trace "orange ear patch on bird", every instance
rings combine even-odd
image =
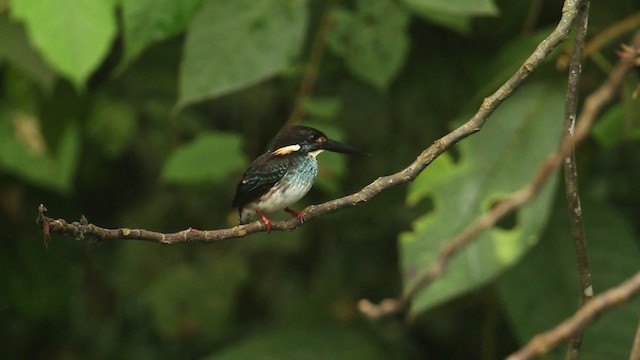
[[[299,151],[301,147],[301,146],[296,144],[294,145],[290,145],[282,147],[277,149],[272,152],[273,155],[281,156],[289,154],[293,152]]]

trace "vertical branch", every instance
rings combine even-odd
[[[586,238],[578,188],[576,159],[575,154],[575,149],[572,149],[569,155],[565,158],[564,167],[565,191],[571,228],[571,232],[574,242],[577,259],[577,268],[580,288],[579,307],[593,297],[593,292],[587,254]],[[564,129],[564,136],[569,139],[574,137],[578,98],[578,90],[580,79],[583,54],[588,21],[589,7],[589,1],[585,1],[579,10],[576,23],[576,30],[574,44],[569,67],[565,110]],[[583,331],[578,331],[571,337],[565,359],[570,360],[577,359],[582,340]]]
[[[339,4],[340,0],[327,0],[327,2],[314,39],[312,44],[310,56],[304,72],[296,98],[294,108],[285,125],[289,125],[299,120],[304,114],[303,104],[306,99],[311,96],[314,88],[321,63],[324,55],[325,47],[325,36],[331,22],[331,11]]]

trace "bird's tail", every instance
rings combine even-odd
[[[250,222],[252,218],[255,213],[255,211],[248,209],[240,207],[239,209],[238,207],[239,219],[239,223],[242,224],[246,224]]]

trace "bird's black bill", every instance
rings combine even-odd
[[[349,154],[355,154],[368,156],[369,154],[365,152],[350,145],[345,144],[331,139],[327,139],[327,141],[323,143],[321,148],[325,150],[335,152]]]

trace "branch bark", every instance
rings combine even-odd
[[[479,109],[471,119],[436,141],[419,155],[416,160],[403,170],[391,175],[380,177],[356,193],[320,204],[307,207],[302,212],[306,222],[321,216],[330,214],[340,210],[358,205],[367,201],[388,188],[412,181],[436,158],[445,151],[463,139],[479,131],[493,112],[536,70],[556,46],[567,38],[583,0],[565,0],[560,21],[552,33],[542,41],[514,74],[491,95],[485,98]],[[230,228],[204,231],[191,228],[173,233],[162,233],[141,229],[131,229],[127,228],[109,229],[78,221],[70,223],[63,219],[55,219],[44,216],[38,218],[38,224],[47,224],[51,233],[56,233],[79,238],[91,238],[104,241],[126,239],[149,241],[164,244],[174,244],[188,242],[204,242],[208,243],[245,236],[253,233],[266,231],[265,225],[259,221]],[[302,224],[296,217],[287,220],[273,221],[271,231],[293,230]]]
[[[565,192],[570,222],[570,227],[575,246],[580,293],[579,298],[579,307],[583,306],[587,301],[593,297],[593,290],[588,260],[585,231],[580,200],[575,149],[571,149],[570,154],[565,158],[564,167]],[[565,110],[565,117],[563,126],[565,138],[572,138],[576,123],[577,105],[579,96],[578,91],[582,67],[582,63],[589,13],[589,1],[585,1],[578,14],[575,36],[569,69]],[[577,331],[570,340],[565,359],[570,360],[577,360],[583,336],[582,331]]]

